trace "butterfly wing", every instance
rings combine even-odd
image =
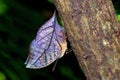
[[[56,33],[57,37],[56,35],[57,39],[57,40],[59,44],[61,47],[61,53],[59,57],[60,58],[64,55],[66,50],[67,50],[67,44],[66,39],[65,32],[64,28],[59,25],[57,21],[56,22],[55,28],[56,30],[55,29]]]
[[[60,25],[59,25],[55,16],[55,12],[53,16],[48,22],[47,22],[38,30],[36,38],[31,42],[30,48],[30,52],[26,62],[24,63],[28,66],[25,67],[34,69],[41,68],[47,66],[53,62],[58,58],[60,57],[62,52],[63,52],[62,49],[61,43],[60,41],[62,40],[58,40],[59,38],[58,34],[62,36],[60,37],[64,36],[59,33],[57,33],[65,30],[63,29],[62,29]]]
[[[45,67],[52,63],[53,62],[58,58],[61,53],[61,48],[56,40],[56,35],[53,35],[52,39],[49,45],[49,48],[44,51],[40,57],[36,60],[34,64],[35,68],[40,68]]]

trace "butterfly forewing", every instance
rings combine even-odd
[[[64,52],[65,52],[67,46],[66,41],[65,35],[64,32],[64,28],[63,28],[59,25],[55,16],[55,12],[51,19],[44,24],[38,31],[36,37],[31,43],[30,48],[30,52],[28,56],[27,60],[25,64],[28,65],[25,67],[29,68],[38,69],[36,68],[41,68],[47,66],[53,62],[58,58],[62,57]],[[62,46],[65,45],[65,47]]]

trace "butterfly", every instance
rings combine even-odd
[[[54,12],[53,16],[43,25],[42,25],[38,31],[36,36],[34,40],[31,42],[30,47],[29,54],[27,59],[25,63],[26,64],[26,68],[37,69],[45,67],[49,65],[55,61],[55,60],[60,58],[64,55],[67,48],[67,45],[65,32],[64,28],[59,25],[56,17],[56,12]]]

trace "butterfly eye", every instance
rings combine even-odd
[[[63,56],[65,52],[66,48],[67,49],[66,45],[67,46],[65,35],[64,28],[63,28],[58,24],[57,19],[55,15],[55,12],[50,20],[49,20],[43,25],[41,27],[38,31],[35,39],[31,42],[30,49],[30,53],[27,59],[26,63],[25,63],[27,68],[37,69],[38,68],[42,68],[47,66],[53,62],[57,59]]]

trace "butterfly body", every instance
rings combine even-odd
[[[45,67],[49,65],[57,59],[62,57],[64,54],[67,48],[66,38],[64,28],[63,28],[58,24],[55,14],[55,12],[51,19],[44,24],[38,31],[35,39],[31,42],[30,47],[30,51],[27,59],[25,63],[27,65],[26,68],[29,68],[36,69]]]

